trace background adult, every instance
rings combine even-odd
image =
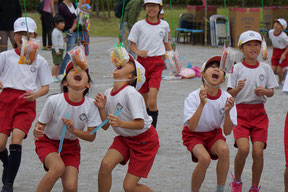
[[[129,52],[130,54],[129,47],[129,42],[127,39],[129,34],[132,27],[137,21],[139,16],[142,9],[142,1],[144,0],[130,0],[126,5],[124,11],[122,28],[121,33],[122,41],[124,46]]]
[[[13,47],[14,47],[15,41],[14,43],[13,32],[13,27],[14,21],[18,18],[22,16],[21,6],[20,5],[19,0],[1,0],[0,13],[0,52],[6,51],[8,47],[8,36],[10,40]]]
[[[76,10],[76,6],[69,0],[63,0],[63,2],[59,4],[58,9],[60,15],[62,15],[65,21],[65,25],[64,32],[68,35],[66,36],[67,40],[66,53],[62,63],[60,66],[60,70],[59,72],[60,78],[64,73],[64,69],[65,71],[66,66],[70,59],[68,52],[72,47],[76,45],[77,39],[77,23]],[[79,27],[79,31],[81,31],[81,27]]]
[[[44,0],[44,6],[41,14],[42,28],[42,37],[43,49],[51,49],[52,45],[52,40],[51,36],[53,28],[53,18],[55,15],[56,14],[54,4],[54,0]],[[48,45],[47,42],[47,37],[48,39]]]

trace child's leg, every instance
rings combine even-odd
[[[5,183],[7,178],[8,164],[8,152],[6,148],[6,145],[8,136],[6,134],[0,133],[0,160],[2,161],[3,165],[2,181],[3,185]]]
[[[279,79],[279,83],[283,83],[282,82],[284,79],[283,75],[284,76],[283,68],[279,66],[277,68],[277,74]]]
[[[209,167],[211,159],[209,154],[205,148],[202,144],[199,144],[195,145],[192,151],[193,154],[198,160],[197,166],[195,168],[192,174],[192,184],[191,188],[193,192],[199,192],[201,186],[205,178],[207,168]]]
[[[57,77],[59,73],[60,67],[59,65],[54,65],[52,69],[52,76],[53,76]]]
[[[230,164],[229,159],[229,149],[225,141],[221,140],[218,140],[218,141],[214,143],[211,149],[211,153],[218,156],[217,169],[216,167],[217,177],[217,185],[224,186],[226,181],[227,176],[229,169]]]
[[[109,149],[107,153],[105,155],[101,163],[100,168],[98,174],[98,192],[109,192],[111,188],[112,182],[112,172],[116,165],[125,160],[124,159],[124,158],[120,152],[114,149]]]
[[[158,115],[157,101],[158,89],[151,87],[149,90],[148,99],[147,104],[149,105],[146,105],[149,110],[148,111],[148,115],[150,115],[152,117],[153,121],[152,123],[155,128],[156,128],[157,125]]]
[[[256,187],[257,188],[259,184],[263,168],[264,161],[263,156],[263,152],[265,145],[265,143],[264,142],[256,141],[254,142],[253,143],[253,147],[252,156],[253,160],[252,171],[252,187]]]
[[[61,158],[62,157],[59,157],[58,153],[53,152],[53,153],[48,154],[45,159],[45,166],[48,170],[48,171],[44,177],[41,180],[37,188],[36,192],[50,192],[52,189],[57,180],[64,174],[65,169],[65,165]]]
[[[67,166],[66,168],[65,166],[65,171],[62,177],[62,182],[63,188],[65,192],[76,192],[78,187],[78,171],[76,167],[71,166]]]
[[[138,183],[141,178],[142,177],[138,177],[129,173],[127,173],[124,180],[123,187],[125,192],[152,192],[152,190],[147,186],[143,184],[140,184]]]
[[[234,169],[235,179],[236,181],[240,181],[241,180],[241,176],[244,168],[246,159],[249,153],[249,142],[248,138],[240,138],[236,141],[238,148],[238,149],[234,162]]]
[[[277,65],[273,65],[271,66],[274,73],[275,74],[277,74]]]

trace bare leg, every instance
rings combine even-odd
[[[256,141],[253,144],[253,149],[252,156],[253,160],[252,171],[252,187],[258,187],[260,180],[263,168],[264,162],[263,156],[263,152],[265,144],[264,142]]]
[[[67,166],[66,168],[65,166],[65,171],[62,177],[62,182],[63,188],[65,192],[77,192],[78,184],[78,171],[76,167],[71,166]]]
[[[277,68],[277,72],[279,80],[279,83],[282,83],[284,79],[284,75],[283,68],[278,66]]]
[[[240,138],[236,141],[238,148],[238,149],[234,162],[234,169],[235,179],[239,181],[240,179],[241,181],[241,176],[245,165],[246,159],[249,153],[249,142],[248,138]]]
[[[138,182],[139,182],[141,178],[136,176],[129,173],[127,173],[124,180],[123,187],[125,192],[152,192],[152,190],[147,186],[143,184],[139,184]]]

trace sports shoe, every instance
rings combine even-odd
[[[258,188],[251,187],[249,191],[250,192],[259,192],[261,187],[260,185]]]
[[[13,184],[11,183],[7,183],[3,185],[1,192],[13,192]]]
[[[7,174],[8,169],[8,165],[6,166],[3,165],[3,171],[2,176],[2,180],[3,186],[6,182],[7,176],[8,172]]]
[[[53,76],[53,80],[55,83],[59,82],[59,79],[57,77]]]
[[[242,192],[242,182],[241,181],[239,182],[236,181],[233,174],[232,173],[231,171],[231,175],[233,180],[229,185],[231,188],[232,186],[231,192]]]

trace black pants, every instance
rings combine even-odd
[[[42,24],[42,37],[43,47],[46,47],[47,45],[47,35],[48,37],[48,47],[51,47],[52,45],[52,38],[51,38],[53,27],[53,17],[51,13],[46,12],[42,12],[41,16]]]

